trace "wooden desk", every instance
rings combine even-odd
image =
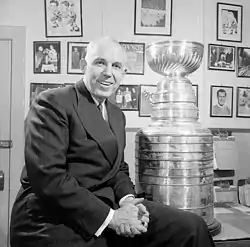
[[[213,237],[217,247],[250,247],[250,207],[249,210],[249,214],[245,212],[245,213],[236,209],[235,208],[225,204],[225,207],[218,207],[220,208],[215,207],[214,212],[215,210],[215,217],[221,224],[222,225],[221,229],[221,233]]]

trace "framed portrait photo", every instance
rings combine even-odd
[[[211,70],[216,70],[231,71],[235,71],[235,47],[233,46],[229,46],[213,44],[209,44],[208,47],[208,69]]]
[[[114,94],[112,94],[109,98],[110,101],[117,106],[122,110],[127,111],[138,111],[138,107],[139,87],[138,85],[120,85]]]
[[[150,117],[152,112],[152,108],[154,103],[153,100],[153,95],[156,91],[157,87],[156,85],[140,85],[140,95],[139,100],[140,98],[139,105],[139,116],[142,117]]]
[[[243,118],[250,118],[250,87],[237,87],[237,95],[236,112],[236,117]]]
[[[45,10],[45,33],[46,37],[83,37],[82,12],[82,0],[44,0]]]
[[[135,0],[135,5],[134,28],[134,35],[144,35],[165,36],[171,36],[172,32],[172,0]]]
[[[32,82],[31,84],[30,82],[30,105],[32,101],[39,93],[40,93],[47,90],[51,89],[64,87],[64,84],[58,83],[36,83]]]
[[[144,73],[144,67],[145,49],[145,44],[143,43],[124,42],[123,42],[120,42],[121,46],[126,50],[128,62],[128,66],[126,74],[143,75]]]
[[[250,48],[244,47],[237,47],[237,77],[249,78],[250,76]]]
[[[215,117],[232,118],[233,112],[233,87],[229,86],[211,86],[210,108],[210,117]]]
[[[84,70],[86,65],[86,61],[85,59],[88,43],[89,42],[68,42],[67,53],[67,73],[70,74],[84,74]]]
[[[34,63],[33,67],[34,73],[41,74],[51,74],[49,73],[59,74],[61,69],[61,54],[60,41],[34,41],[33,44],[33,51]]]
[[[192,84],[192,88],[194,93],[196,102],[196,106],[198,107],[198,85],[194,84]]]
[[[224,3],[217,3],[217,40],[223,41],[242,42],[242,28],[243,12],[243,8],[241,5],[237,5]]]

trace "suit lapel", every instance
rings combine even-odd
[[[93,100],[90,94],[86,88],[84,83],[81,79],[81,81],[77,82],[75,87],[77,95],[78,101],[74,106],[76,111],[83,126],[88,133],[99,145],[105,156],[109,162],[112,167],[117,156],[117,143],[116,139],[111,130],[108,123],[104,120],[101,114]],[[115,132],[117,132],[116,128],[113,123],[111,124]],[[112,114],[109,120],[114,121]]]
[[[123,150],[122,149],[122,142],[124,142],[125,141],[123,137],[121,135],[124,130],[122,128],[122,123],[118,122],[121,120],[118,116],[120,115],[117,112],[117,108],[108,101],[107,100],[107,104],[106,104],[108,116],[110,127],[113,132],[115,135],[117,139],[118,149],[118,155],[122,154]]]

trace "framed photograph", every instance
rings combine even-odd
[[[60,73],[61,65],[61,56],[60,41],[34,41],[33,46],[33,50],[34,64],[33,69],[35,74],[49,74],[51,73],[58,74]]]
[[[172,36],[172,0],[135,0],[135,5],[134,28],[134,34],[139,35],[144,35],[165,36]]]
[[[137,85],[120,85],[116,92],[109,97],[109,100],[114,104],[118,106],[121,110],[128,111],[138,111],[138,106],[139,86]]]
[[[224,117],[232,118],[233,112],[233,87],[229,86],[211,86],[210,108],[210,116],[213,117],[221,117],[226,118]]]
[[[64,84],[58,83],[32,83],[34,82],[30,83],[30,105],[32,101],[39,93],[40,93],[47,90],[51,89],[56,88],[64,87]]]
[[[70,74],[84,74],[84,70],[86,65],[86,61],[85,59],[88,43],[89,42],[68,42],[67,53],[67,73]]]
[[[45,8],[45,33],[46,37],[83,37],[82,12],[82,0],[44,0]]]
[[[157,87],[156,85],[140,85],[140,95],[139,100],[140,98],[139,105],[139,116],[142,117],[150,117],[152,112],[153,102],[153,95],[156,91]]]
[[[243,118],[250,118],[250,87],[237,87],[237,95],[236,112],[236,117]]]
[[[237,76],[245,78],[250,77],[250,48],[244,47],[237,47]]]
[[[198,85],[192,84],[192,88],[194,93],[196,102],[196,106],[198,107]]]
[[[242,42],[242,32],[243,8],[241,5],[237,5],[224,3],[217,3],[217,40],[223,41]]]
[[[128,60],[128,69],[126,73],[126,74],[143,75],[144,73],[144,66],[145,48],[145,44],[143,43],[122,42],[121,42],[120,41],[121,46],[123,46],[126,51]]]
[[[213,44],[209,44],[208,47],[208,69],[211,70],[218,70],[231,71],[235,71],[235,47],[233,46],[229,46]]]

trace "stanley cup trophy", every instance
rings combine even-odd
[[[164,76],[164,79],[157,84],[157,90],[153,97],[154,104],[151,116],[151,122],[149,126],[138,131],[135,138],[136,177],[135,179],[137,193],[144,193],[147,199],[176,207],[196,214],[202,217],[207,224],[212,237],[220,232],[221,225],[214,217],[213,163],[213,137],[210,130],[203,128],[198,121],[199,115],[199,110],[196,104],[196,98],[192,88],[192,83],[186,76],[198,69],[202,60],[204,47],[201,43],[182,41],[166,41],[152,44],[146,47],[146,56],[148,64],[153,71]]]

